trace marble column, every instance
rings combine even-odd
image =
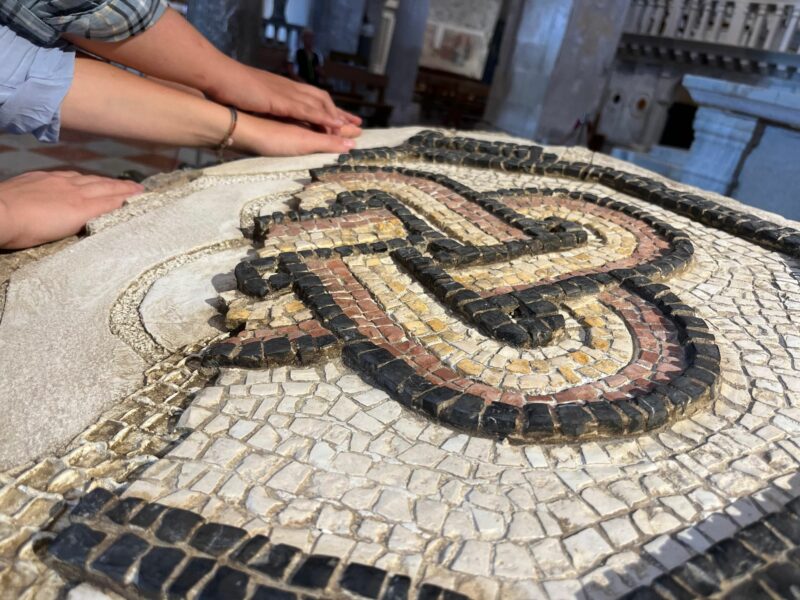
[[[213,45],[226,54],[241,61],[248,63],[252,61],[261,42],[262,0],[188,0],[187,18]]]
[[[509,133],[550,143],[570,143],[577,122],[594,119],[600,104],[621,35],[630,0],[512,0],[507,30],[485,117],[488,122]]]
[[[375,26],[375,34],[373,41],[369,65],[369,70],[374,73],[385,74],[395,30],[396,20],[396,12],[399,5],[399,0],[368,0],[368,12],[371,23]]]
[[[324,0],[316,2],[313,12],[312,25],[316,35],[316,47],[323,55],[327,55],[330,51],[335,51],[353,54],[357,51],[363,16],[365,10],[366,0]]]
[[[389,80],[386,92],[386,102],[394,107],[391,119],[391,125],[401,125],[414,123],[418,120],[419,108],[413,101],[413,97],[429,10],[429,0],[399,0],[395,15],[395,26],[386,69]]]

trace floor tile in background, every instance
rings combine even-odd
[[[61,138],[57,144],[43,144],[30,135],[0,134],[0,181],[32,170],[73,170],[113,177],[118,177],[127,171],[136,171],[144,176],[173,171],[183,166],[200,167],[219,161],[214,151],[164,146],[138,141],[119,140],[76,132],[62,131]]]

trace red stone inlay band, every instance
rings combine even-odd
[[[462,376],[450,368],[422,345],[410,338],[405,329],[386,314],[341,259],[307,261],[308,269],[318,276],[345,314],[355,322],[360,333],[377,345],[404,359],[429,381],[480,396],[487,402],[496,401],[519,406],[532,402],[564,403],[577,401],[614,400],[632,397],[633,392],[648,390],[658,383],[667,381],[674,374],[683,370],[685,363],[674,325],[647,302],[619,288],[600,295],[599,299],[618,313],[630,329],[636,349],[633,360],[619,372],[594,382],[552,394],[536,396],[501,390]]]
[[[367,189],[370,181],[379,182],[389,182],[395,185],[401,185],[411,187],[420,192],[427,194],[433,199],[464,218],[468,222],[502,242],[517,239],[525,239],[525,234],[521,231],[491,214],[476,204],[467,200],[460,195],[440,184],[426,179],[415,178],[397,173],[379,172],[375,173],[349,173],[325,174],[319,179],[324,182],[336,183],[357,182],[360,189]]]

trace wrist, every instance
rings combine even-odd
[[[224,136],[216,146],[216,151],[221,152],[233,146],[234,144],[234,135],[236,131],[238,122],[238,111],[233,107],[228,107],[230,118],[229,126]]]
[[[233,141],[231,148],[238,151],[249,152],[254,152],[254,149],[257,145],[257,137],[255,124],[256,118],[246,113],[239,113],[237,125],[232,137]]]
[[[197,100],[202,104],[194,111],[186,111],[186,127],[191,130],[191,141],[182,145],[213,149],[217,148],[226,137],[226,133],[230,130],[231,116],[230,111],[227,107],[209,100]]]
[[[224,62],[214,72],[220,74],[207,82],[201,90],[208,98],[223,104],[238,106],[236,99],[238,90],[248,90],[252,89],[253,82],[250,68],[224,56]]]
[[[18,223],[16,223],[10,208],[4,199],[0,196],[0,249],[9,247],[14,240],[18,237],[19,231]]]

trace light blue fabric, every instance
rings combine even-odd
[[[67,49],[57,48],[42,48],[19,36],[7,27],[0,25],[0,104],[0,129],[12,133],[31,133],[44,142],[57,142],[60,130],[60,107],[70,87],[74,75],[75,53]]]

